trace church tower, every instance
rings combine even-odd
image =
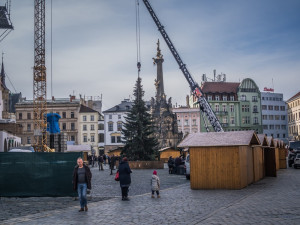
[[[152,96],[151,103],[151,112],[153,120],[155,124],[155,129],[156,137],[159,143],[159,148],[172,147],[176,148],[179,141],[177,119],[176,114],[173,114],[172,109],[172,103],[170,97],[167,102],[166,96],[164,90],[163,67],[163,63],[164,61],[163,56],[161,53],[159,39],[157,45],[157,53],[154,59],[153,57],[154,63],[157,67],[157,76],[155,80],[156,94],[154,99]]]
[[[2,93],[2,97],[3,107],[2,118],[4,119],[8,119],[9,117],[9,97],[10,91],[7,87],[5,81],[5,75],[3,59],[3,55],[2,53],[2,59],[1,72],[0,76],[1,78],[1,88],[0,86]]]

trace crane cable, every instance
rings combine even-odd
[[[137,63],[138,73],[138,77],[139,77],[141,66],[140,47],[140,24],[139,7],[139,0],[136,0],[136,6],[135,4],[136,14],[136,40],[137,56]]]

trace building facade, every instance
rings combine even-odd
[[[70,98],[60,98],[49,100],[47,100],[47,104],[48,112],[58,113],[62,117],[59,121],[59,126],[62,133],[66,133],[67,137],[67,141],[71,141],[78,145],[78,119],[80,107],[84,102],[82,99],[76,99],[75,96],[70,96]],[[22,145],[32,145],[34,140],[34,131],[33,108],[33,100],[25,100],[20,102],[15,105],[16,115],[16,122],[22,126],[24,131],[20,134],[21,140]]]
[[[192,133],[196,133],[200,132],[201,128],[200,123],[201,123],[200,114],[200,109],[198,108],[191,108],[187,106],[183,107],[182,105],[181,107],[175,108],[173,106],[173,113],[175,113],[177,117],[178,131],[181,135],[181,136],[185,137],[188,134]]]
[[[224,131],[255,130],[258,134],[263,132],[262,126],[261,103],[261,94],[257,85],[252,79],[246,78],[241,83],[233,82],[204,82],[201,88],[204,95],[219,120]],[[206,132],[205,124],[210,131],[215,131],[207,119],[206,121],[206,116],[201,116],[201,132]],[[190,105],[193,107],[200,107],[196,103],[197,99],[192,96],[190,98]]]
[[[123,135],[121,134],[123,124],[125,120],[126,115],[131,108],[132,108],[133,102],[128,99],[124,99],[121,103],[105,111],[103,111],[104,119],[104,149],[105,153],[108,153],[108,151],[114,150],[118,148],[125,146],[122,142]]]
[[[286,101],[287,105],[288,123],[288,136],[290,141],[299,141],[300,139],[300,92],[299,92],[293,96],[288,100]]]
[[[280,139],[286,142],[288,141],[288,137],[287,114],[287,110],[285,101],[283,99],[283,94],[281,93],[265,92],[261,92],[261,97],[262,117],[263,129],[263,133],[268,136],[271,136],[277,139]]]
[[[80,106],[78,121],[78,144],[81,145],[90,145],[92,149],[92,154],[99,155],[98,146],[98,122],[100,117],[100,113],[98,111],[94,110],[93,109],[83,105]]]

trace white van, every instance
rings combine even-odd
[[[185,165],[186,175],[186,179],[188,179],[189,181],[190,177],[190,156],[188,153],[185,160]]]

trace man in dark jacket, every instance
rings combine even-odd
[[[77,160],[77,164],[74,169],[73,174],[73,189],[76,190],[77,190],[79,198],[80,204],[80,208],[79,212],[84,211],[88,211],[87,203],[87,199],[86,195],[87,193],[87,189],[91,189],[91,182],[92,174],[88,166],[86,166],[83,162],[82,158],[79,157]]]
[[[121,187],[122,195],[122,200],[129,200],[128,197],[128,189],[131,183],[131,175],[130,175],[132,172],[129,166],[128,161],[126,157],[124,157],[120,163],[118,171],[119,171],[120,187]]]

